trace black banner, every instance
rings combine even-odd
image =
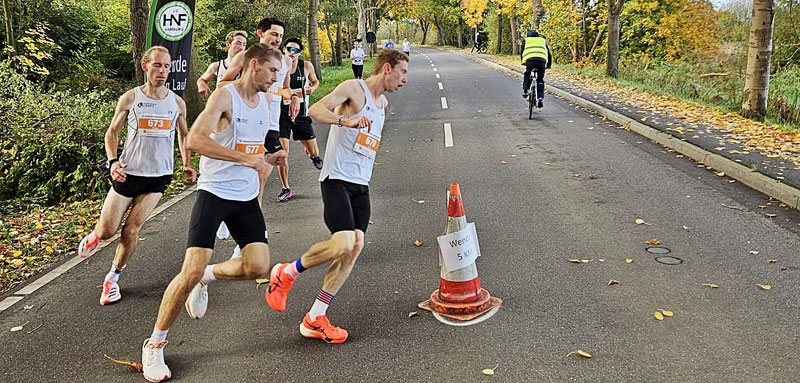
[[[185,91],[189,75],[189,65],[191,56],[194,20],[195,0],[152,0],[150,11],[147,39],[147,48],[158,45],[163,46],[169,50],[172,60],[170,73],[165,86],[180,96]]]

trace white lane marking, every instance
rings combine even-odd
[[[443,90],[443,84],[440,82],[438,82],[438,88],[441,90]]]
[[[435,64],[431,63],[431,66],[434,67],[435,67]]]
[[[443,110],[444,109],[448,109],[448,107],[446,97],[441,97],[441,102]]]
[[[441,77],[440,76],[437,72],[435,75],[437,79]]]
[[[21,296],[10,296],[1,301],[0,302],[0,312],[2,312],[9,308],[14,304],[23,299],[25,298]]]
[[[438,69],[434,67],[433,70],[436,72],[438,72]]]
[[[450,123],[444,123],[444,134],[445,140],[444,138],[445,143],[445,147],[453,147],[453,139],[451,125]]]

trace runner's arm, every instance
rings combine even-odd
[[[186,105],[184,100],[180,97],[176,97],[177,105],[178,103],[179,114],[176,128],[178,136],[178,143],[182,161],[182,168],[190,182],[194,182],[197,174],[191,163],[191,152],[186,145],[187,136],[189,135],[186,117]]]
[[[198,92],[206,98],[210,95],[211,91],[208,83],[215,77],[218,70],[219,60],[210,64],[205,72],[198,78],[197,82]]]
[[[117,104],[114,115],[107,131],[104,137],[105,149],[108,161],[118,158],[119,133],[126,124],[128,114],[134,103],[134,90],[130,90],[121,96]],[[120,169],[127,166],[117,161],[110,166],[111,178],[118,182],[125,182],[125,174]]]
[[[284,98],[287,97],[290,99],[289,111],[291,120],[294,121],[299,112],[300,100],[298,96],[298,98],[292,97],[293,93],[290,84],[291,75],[287,69],[286,75],[283,81],[282,90],[282,95]]]
[[[307,78],[310,83],[310,87],[306,90],[306,94],[309,95],[313,93],[319,87],[320,83],[316,75],[314,67],[310,62],[306,61],[304,64],[307,76]]]
[[[346,116],[339,121],[339,116],[332,111],[340,105],[354,100],[360,89],[359,83],[355,80],[347,80],[338,86],[329,94],[324,97],[309,108],[308,113],[309,117],[319,122],[327,124],[334,124],[341,123],[341,125],[353,128],[358,128],[371,127],[371,121],[365,115],[352,120]]]
[[[220,79],[218,86],[220,88],[233,82],[236,78],[238,74],[242,71],[244,64],[244,56],[243,52],[240,52],[235,55],[231,61],[230,65],[227,69],[226,73]]]

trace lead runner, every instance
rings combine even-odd
[[[304,337],[324,340],[329,343],[343,343],[348,335],[346,330],[332,325],[327,318],[326,311],[333,299],[348,277],[364,245],[364,235],[370,219],[369,183],[377,150],[382,134],[388,102],[383,93],[394,92],[407,83],[408,56],[398,50],[384,49],[378,55],[372,75],[366,81],[361,79],[347,80],[336,87],[333,92],[326,96],[309,108],[308,115],[318,122],[331,124],[322,171],[319,177],[324,207],[324,220],[331,233],[330,239],[315,244],[296,261],[285,264],[277,264],[271,269],[268,288],[265,294],[267,303],[275,310],[281,312],[285,310],[287,296],[295,280],[302,271],[332,261],[316,300],[300,325],[300,332]]]

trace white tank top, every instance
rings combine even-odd
[[[364,80],[358,80],[363,90],[366,101],[365,106],[356,114],[349,118],[354,119],[363,115],[368,117],[373,122],[368,136],[366,128],[358,129],[332,124],[330,130],[327,142],[323,167],[320,174],[319,181],[323,181],[327,177],[367,186],[371,178],[374,162],[374,158],[381,138],[385,117],[385,110],[377,107]]]
[[[269,130],[279,131],[280,109],[282,101],[282,92],[284,81],[290,66],[286,64],[285,57],[281,56],[281,67],[277,74],[277,81],[271,85],[268,92],[270,96],[269,106],[270,114],[270,123]]]
[[[163,100],[155,100],[148,97],[141,91],[140,87],[135,87],[134,92],[134,100],[133,107],[129,112],[127,118],[127,134],[123,150],[119,161],[128,165],[123,172],[136,176],[155,177],[173,174],[174,158],[174,146],[176,127],[179,111],[174,93],[170,90]]]
[[[259,104],[254,108],[249,108],[241,97],[233,84],[229,84],[223,87],[231,94],[232,102],[231,122],[228,128],[219,133],[213,133],[209,136],[221,146],[247,154],[254,155],[263,155],[265,150],[264,143],[265,136],[269,126],[269,110],[264,93],[259,93]],[[235,162],[214,159],[201,155],[200,164],[200,177],[198,181],[198,188],[209,192],[223,199],[239,201],[249,201],[256,197],[259,191],[258,173],[253,169]]]
[[[224,76],[227,71],[227,68],[224,63],[224,59],[219,61],[219,63],[216,78],[216,83],[217,87],[218,87],[221,80]]]

